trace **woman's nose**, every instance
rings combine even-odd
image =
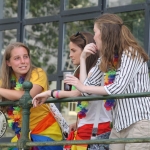
[[[69,55],[70,59],[72,57],[72,53],[70,53]]]
[[[21,63],[25,63],[25,62],[24,58],[21,58]]]

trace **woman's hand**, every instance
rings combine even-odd
[[[70,124],[69,127],[69,134],[71,131],[75,131],[77,128],[77,123],[72,123],[74,124]]]
[[[80,59],[85,59],[91,55],[91,54],[95,54],[97,52],[97,48],[95,44],[93,43],[89,43],[91,44],[87,44],[84,48],[83,52],[81,54]]]
[[[33,107],[37,107],[37,106],[42,104],[47,100],[50,95],[51,91],[49,90],[47,91],[46,91],[36,95],[33,99],[32,101]]]
[[[64,79],[64,83],[75,86],[80,92],[84,92],[84,86],[85,88],[84,84],[82,84],[80,80],[74,76],[72,75],[66,75],[66,79]]]

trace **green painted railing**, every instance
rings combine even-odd
[[[22,131],[21,137],[18,141],[17,143],[11,143],[7,142],[3,143],[0,143],[0,149],[6,147],[16,147],[20,150],[29,150],[30,147],[35,146],[39,146],[66,145],[70,145],[75,144],[73,145],[80,144],[101,144],[128,143],[146,143],[150,142],[150,138],[137,138],[119,139],[110,139],[94,140],[66,141],[45,142],[30,142],[28,135],[29,133],[29,121],[30,109],[32,106],[31,100],[32,100],[31,96],[30,96],[29,92],[32,87],[32,83],[28,82],[24,82],[23,85],[25,92],[21,99],[18,101],[14,101],[16,102],[10,101],[0,102],[0,106],[6,106],[10,105],[14,106],[18,106],[22,107],[22,114],[23,118],[22,125],[21,133]],[[108,96],[104,96],[88,97],[84,97],[68,98],[62,99],[60,100],[52,98],[47,100],[46,103],[53,103],[68,102],[81,101],[85,100],[88,101],[101,100],[108,99],[112,99],[121,98],[119,99],[125,98],[144,97],[150,97],[150,92],[146,92],[147,93],[124,94],[120,94]]]

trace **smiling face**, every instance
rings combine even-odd
[[[82,49],[78,46],[72,42],[70,42],[69,45],[70,53],[69,57],[71,58],[73,64],[75,65],[79,65],[80,63],[80,56],[82,52]]]
[[[94,25],[94,31],[95,35],[94,33],[94,39],[96,43],[97,49],[101,51],[102,49],[102,43],[101,36],[101,32],[96,23]]]
[[[18,79],[20,79],[18,78],[22,75],[24,75],[29,71],[30,67],[31,63],[30,65],[30,60],[27,50],[23,47],[16,47],[12,50],[11,51],[11,56],[9,60],[7,60],[7,65],[12,68],[12,69],[14,72],[14,73]]]

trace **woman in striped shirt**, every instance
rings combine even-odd
[[[144,50],[138,43],[130,31],[127,27],[123,22],[121,18],[114,14],[103,14],[95,20],[94,25],[94,31],[95,33],[94,38],[96,45],[92,43],[87,45],[81,55],[80,60],[80,67],[81,81],[72,76],[67,76],[69,77],[65,79],[65,83],[73,85],[80,91],[83,93],[90,95],[90,93],[95,94],[103,95],[120,94],[133,93],[150,92],[150,87],[148,67],[147,65],[148,57]],[[142,138],[150,137],[150,97],[138,97],[136,98],[128,98],[106,101],[105,105],[106,109],[110,110],[113,105],[113,115],[114,120],[113,124],[113,128],[111,132],[110,138]],[[100,62],[98,67],[96,67],[93,73],[85,85],[81,82],[86,79],[85,68],[86,64],[85,61],[88,56],[95,53],[98,49],[101,56],[99,60]],[[150,143],[127,143],[123,144],[110,144],[110,150],[148,150],[150,147]],[[100,86],[95,86],[99,76],[102,81],[104,77],[104,85]],[[107,102],[112,102],[112,105],[111,105],[107,105]]]

